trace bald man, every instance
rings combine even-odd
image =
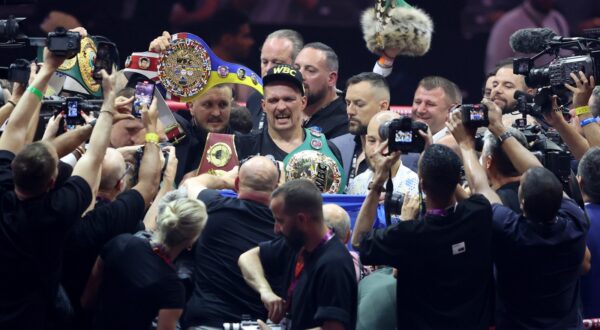
[[[349,214],[343,208],[336,204],[323,204],[323,214],[326,225],[334,232],[336,237],[344,244],[347,245],[351,237],[351,222]],[[359,281],[371,273],[371,268],[363,266],[360,260],[358,253],[354,251],[349,251],[352,257],[354,263],[357,282]]]
[[[249,314],[255,317],[262,318],[267,316],[267,312],[262,303],[259,295],[246,284],[236,262],[242,253],[256,246],[260,243],[275,238],[274,228],[275,222],[269,207],[271,192],[277,187],[280,174],[276,163],[268,157],[255,156],[241,163],[238,173],[236,168],[220,178],[206,173],[184,181],[183,185],[187,187],[189,196],[203,201],[206,205],[209,217],[205,228],[193,251],[194,265],[194,290],[187,306],[182,325],[184,329],[191,327],[209,327],[220,328],[225,322],[240,323],[242,314]],[[216,189],[237,189],[238,197],[223,197]]]
[[[369,168],[354,179],[351,183],[348,189],[348,194],[366,195],[369,189],[369,184],[373,177],[376,164],[372,164],[369,159],[386,140],[383,140],[379,134],[379,127],[386,122],[395,119],[400,118],[399,114],[389,111],[383,111],[374,115],[368,125],[365,140],[365,154]],[[400,193],[404,194],[408,193],[414,195],[418,194],[418,187],[419,179],[417,174],[402,164],[402,160],[400,159],[391,167],[394,189],[394,193]]]

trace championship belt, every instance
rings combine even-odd
[[[55,73],[56,79],[51,80],[49,91],[45,94],[48,96],[53,95],[57,95],[63,90],[69,91],[91,96],[95,98],[102,98],[102,93],[101,84],[96,83],[92,76],[97,49],[94,40],[89,37],[81,38],[81,43],[80,52],[72,58],[65,60]],[[43,59],[43,47],[38,47],[38,58]]]
[[[220,176],[221,175],[237,166],[239,162],[237,153],[235,148],[234,135],[232,134],[208,133],[205,146],[198,170],[197,171],[197,175],[207,173]]]
[[[170,143],[176,145],[186,137],[185,133],[174,117],[172,112],[166,103],[162,95],[156,86],[159,82],[157,69],[158,65],[159,55],[153,52],[137,52],[132,54],[126,59],[124,73],[128,80],[134,74],[140,74],[155,82],[155,89],[154,96],[157,100],[157,106],[159,114],[159,119],[165,128],[165,133]]]
[[[399,55],[412,56],[422,56],[429,50],[431,41],[431,35],[433,31],[433,23],[430,17],[422,10],[411,6],[403,0],[376,0],[375,8],[369,8],[361,15],[361,23],[364,39],[369,50],[378,55],[382,55],[384,50],[394,48],[399,49]]]
[[[324,193],[343,193],[346,182],[345,173],[341,165],[329,147],[325,136],[319,131],[312,129],[305,129],[306,138],[303,144],[288,154],[284,160],[285,180],[289,181],[294,179],[305,178],[313,181],[320,190]]]
[[[223,61],[215,55],[201,38],[190,33],[177,33],[172,36],[170,46],[159,56],[157,68],[160,84],[158,88],[163,91],[166,99],[182,102],[189,102],[200,96],[212,87],[217,85],[230,83],[246,85],[263,94],[262,79],[256,73],[244,66]]]

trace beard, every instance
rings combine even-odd
[[[304,244],[305,244],[306,240],[304,233],[300,231],[295,225],[291,230],[289,234],[286,237],[284,234],[284,237],[288,246],[289,246],[296,251],[300,250]]]
[[[307,93],[307,105],[311,105],[316,103],[322,99],[323,99],[326,93],[326,89],[323,89],[319,91],[313,91],[315,92],[308,90]]]
[[[350,121],[349,125],[348,128],[350,133],[354,135],[361,136],[363,136],[367,134],[367,126],[357,121]],[[354,126],[350,125],[350,123],[355,123],[355,125]]]

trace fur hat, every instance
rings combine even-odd
[[[429,50],[433,28],[433,23],[429,15],[422,10],[405,4],[406,6],[389,8],[386,14],[385,23],[382,24],[378,21],[375,8],[369,8],[362,14],[361,21],[363,36],[369,50],[374,53],[380,55],[385,48],[398,48],[401,50],[399,55],[412,56],[422,56]],[[381,27],[378,31],[378,25]]]

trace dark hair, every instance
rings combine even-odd
[[[305,45],[304,48],[310,48],[319,50],[325,53],[326,58],[327,68],[332,71],[338,71],[339,67],[339,62],[338,57],[334,50],[329,46],[323,43],[319,42],[313,42]]]
[[[584,155],[581,159],[578,165],[578,176],[580,176],[583,181],[582,189],[585,194],[589,196],[593,203],[600,203],[600,148],[596,147],[591,147]]]
[[[445,95],[451,103],[458,104],[462,104],[462,94],[458,86],[453,82],[443,77],[437,76],[429,76],[424,78],[418,83],[418,87],[422,87],[427,90],[432,90],[436,88],[440,88],[444,91]]]
[[[485,132],[484,137],[483,154],[487,155],[491,155],[498,173],[505,177],[521,175],[518,171],[517,171],[508,157],[501,148],[499,139],[489,131]],[[509,126],[508,130],[512,135],[523,147],[527,148],[527,141],[525,136],[522,132],[515,128]]]
[[[250,21],[248,16],[244,12],[233,9],[223,9],[216,12],[209,22],[208,26],[210,27],[208,37],[208,41],[211,46],[213,46],[218,43],[223,35],[227,34],[234,35],[238,34],[241,28],[245,24],[249,24]]]
[[[528,219],[537,222],[551,222],[556,216],[560,207],[563,196],[563,189],[562,185],[556,176],[548,169],[541,167],[535,167],[527,170],[521,180],[521,197],[523,205],[523,210]]]
[[[460,181],[461,161],[454,151],[448,147],[440,144],[431,144],[423,153],[419,162],[419,175],[422,179],[422,186],[425,193],[435,199],[445,200],[451,197],[455,190],[457,185]]]
[[[284,204],[284,213],[290,215],[294,215],[298,213],[309,213],[315,218],[321,221],[323,220],[323,209],[322,211],[323,201],[321,192],[313,182],[307,179],[295,179],[285,183],[272,192],[271,198],[282,197]]]
[[[381,75],[376,73],[370,72],[363,72],[349,78],[346,83],[346,88],[353,85],[366,81],[372,86],[378,88],[383,88],[389,92],[390,88],[385,78]]]
[[[44,142],[38,141],[25,146],[16,156],[13,160],[11,165],[13,173],[15,186],[25,194],[34,196],[42,193],[48,188],[48,184],[50,180],[55,174],[57,170],[57,159],[53,157],[48,145]]]
[[[230,114],[229,125],[233,131],[235,131],[246,134],[252,130],[253,124],[251,114],[247,107],[240,106],[233,106]]]

